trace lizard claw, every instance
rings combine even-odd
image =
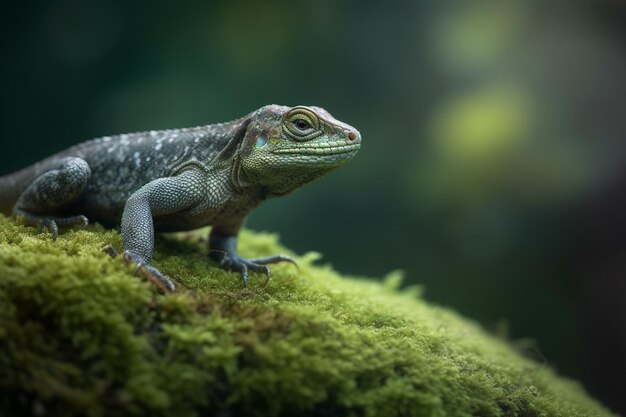
[[[156,268],[143,260],[140,256],[128,251],[124,251],[124,261],[135,263],[136,267],[135,273],[140,275],[164,293],[170,293],[175,291],[176,287],[172,280],[163,274]]]
[[[111,257],[114,258],[118,256],[118,253],[112,245],[106,245],[102,250],[103,252],[107,254]]]

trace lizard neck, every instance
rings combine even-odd
[[[242,161],[243,157],[240,152],[237,152],[233,158],[232,162],[229,169],[229,181],[232,188],[235,193],[241,194],[253,197],[257,199],[259,203],[272,197],[276,196],[269,186],[256,183],[253,179],[247,176],[243,167]]]

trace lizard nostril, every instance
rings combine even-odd
[[[354,131],[350,131],[348,134],[348,138],[351,142],[352,141],[357,139],[357,135]]]

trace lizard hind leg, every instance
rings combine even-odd
[[[23,217],[26,224],[48,229],[56,240],[59,226],[63,227],[76,225],[84,227],[88,224],[87,218],[82,215],[65,216],[61,214],[65,208],[77,199],[83,192],[91,175],[90,167],[85,160],[77,157],[68,157],[60,160],[50,169],[36,178],[19,197],[13,209],[13,216]]]

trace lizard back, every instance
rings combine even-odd
[[[54,168],[59,161],[67,157],[79,157],[87,162],[91,170],[91,176],[84,193],[68,210],[73,211],[78,208],[85,211],[88,216],[105,224],[114,224],[118,222],[126,200],[133,192],[154,179],[170,175],[179,167],[190,161],[194,160],[208,168],[220,153],[227,146],[242,123],[242,118],[231,122],[188,128],[141,132],[101,137],[78,144],[13,173],[0,177],[0,212],[9,215],[15,203],[19,197],[35,178]]]

